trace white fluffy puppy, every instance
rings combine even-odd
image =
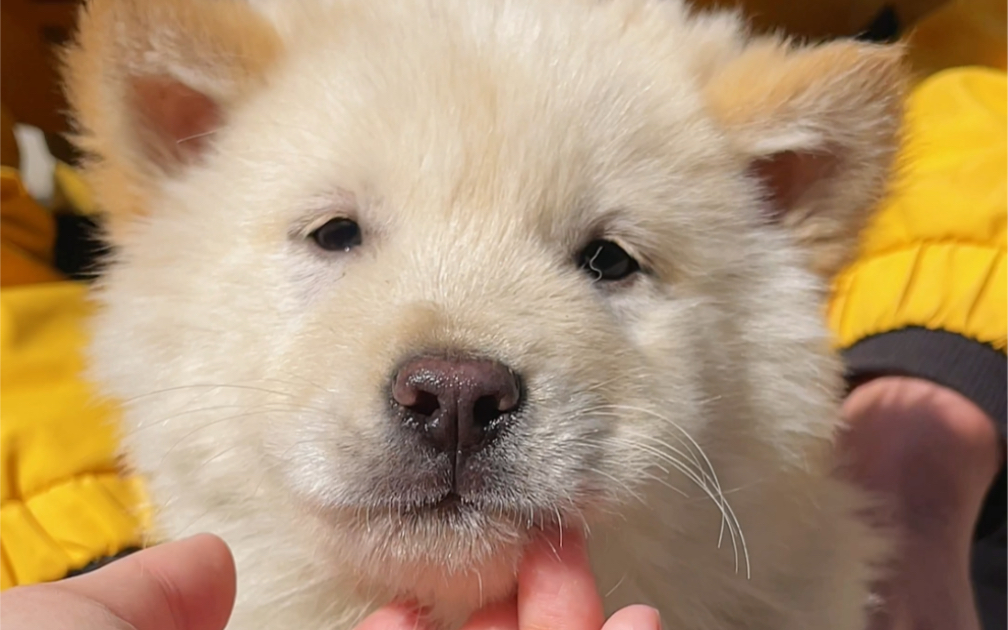
[[[395,596],[417,599],[448,627],[515,588],[516,565],[531,537],[562,526],[583,529],[607,607],[643,602],[658,607],[668,628],[679,630],[861,630],[873,564],[885,545],[855,517],[864,499],[832,473],[840,375],[820,309],[826,281],[850,254],[867,211],[883,191],[901,120],[900,51],[846,41],[805,48],[749,35],[735,15],[692,15],[676,0],[259,0],[91,0],[67,57],[67,82],[94,191],[109,214],[108,237],[115,250],[100,286],[92,349],[93,377],[124,406],[124,438],[130,463],[149,480],[160,540],[208,530],[223,536],[235,552],[240,578],[233,629],[344,629]]]

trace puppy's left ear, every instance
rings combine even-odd
[[[705,85],[705,98],[714,117],[750,165],[750,171],[762,183],[768,200],[763,209],[768,219],[785,225],[808,251],[814,272],[830,278],[853,256],[860,231],[885,192],[899,140],[906,80],[902,48],[845,41],[810,47],[795,47],[775,39],[756,40],[713,73]]]
[[[147,212],[150,200],[164,184],[202,161],[212,148],[212,135],[227,125],[233,112],[266,83],[266,78],[282,51],[282,43],[274,27],[245,0],[88,0],[80,10],[76,39],[64,50],[64,81],[75,124],[74,142],[87,156],[85,174],[105,214],[108,231],[113,236],[136,217]]]

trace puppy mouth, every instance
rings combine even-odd
[[[466,499],[453,490],[445,493],[439,497],[407,504],[403,507],[403,511],[409,514],[420,516],[446,517],[457,516],[467,512],[478,511],[479,507],[475,502]]]
[[[556,512],[537,509],[531,506],[521,506],[502,499],[498,500],[480,494],[468,495],[452,488],[419,496],[400,497],[385,504],[385,508],[376,505],[369,510],[372,516],[386,510],[391,520],[401,526],[412,527],[416,526],[446,528],[463,532],[471,532],[473,527],[480,528],[495,523],[499,526],[505,523],[518,530],[532,529],[546,520],[548,514],[551,518]]]

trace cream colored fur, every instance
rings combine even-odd
[[[529,537],[560,524],[588,531],[593,564],[609,611],[631,602],[655,605],[673,630],[860,630],[881,541],[854,517],[865,499],[832,475],[840,374],[820,312],[825,276],[850,254],[865,212],[881,194],[899,123],[900,52],[849,42],[808,49],[749,37],[734,15],[692,16],[675,0],[402,0],[368,1],[93,0],[67,61],[68,88],[79,122],[78,143],[97,157],[87,172],[110,216],[109,235],[116,250],[96,295],[92,373],[107,394],[123,402],[127,457],[149,479],[160,540],[209,530],[224,537],[236,555],[240,587],[231,629],[345,629],[394,596],[417,598],[448,626],[515,588],[515,566]],[[419,352],[472,351],[500,358],[521,374],[528,389],[527,412],[495,454],[494,493],[452,522],[399,515],[397,504],[421,475],[386,410],[387,385],[397,363]],[[152,77],[214,114],[200,145],[157,146],[159,113],[144,112],[143,81]],[[632,282],[604,287],[576,267],[576,253],[600,234],[621,243],[647,270]],[[305,234],[337,215],[351,217],[363,227],[363,246],[344,254],[318,251]],[[760,179],[758,164],[770,164],[784,180]]]

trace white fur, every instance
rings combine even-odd
[[[853,517],[861,496],[831,476],[839,374],[821,314],[822,282],[807,265],[809,255],[780,227],[760,223],[761,192],[701,98],[701,82],[740,48],[743,35],[735,17],[691,19],[677,3],[496,0],[262,3],[284,39],[284,54],[261,88],[235,109],[202,163],[158,182],[146,213],[123,232],[97,298],[103,307],[94,324],[93,373],[106,393],[124,402],[125,443],[132,462],[149,480],[160,539],[210,530],[226,539],[237,558],[240,596],[230,628],[346,629],[395,595],[416,597],[450,626],[515,587],[515,566],[530,535],[562,523],[589,532],[592,559],[608,611],[633,602],[656,605],[667,628],[681,630],[861,630],[877,539]],[[499,509],[471,513],[454,524],[403,520],[389,502],[418,476],[385,411],[387,382],[396,364],[418,352],[459,349],[496,356],[521,373],[529,391],[528,412],[502,448]],[[607,288],[595,283],[573,263],[578,250],[596,232],[622,242],[650,271],[629,285]],[[355,217],[364,229],[364,245],[344,255],[316,251],[303,235],[329,216]]]

